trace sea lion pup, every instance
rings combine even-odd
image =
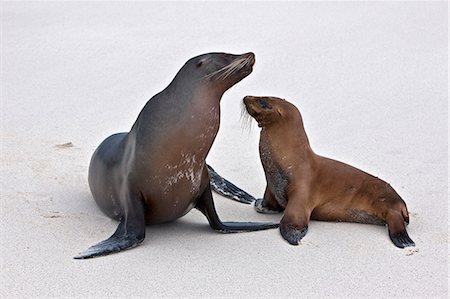
[[[111,237],[89,248],[75,258],[82,259],[113,253],[136,246],[145,239],[145,225],[176,220],[195,208],[201,211],[207,218],[211,227],[215,230],[226,233],[259,230],[278,227],[278,224],[267,223],[233,222],[221,222],[216,212],[212,197],[207,166],[205,160],[219,129],[220,117],[220,101],[224,92],[251,73],[255,60],[253,52],[240,55],[221,53],[209,53],[192,58],[186,62],[169,85],[162,91],[151,98],[146,104],[129,132],[114,134],[103,141],[93,154],[89,168],[89,185],[94,199],[102,211],[110,217],[119,220],[118,228]]]
[[[390,237],[395,246],[402,248],[415,245],[406,232],[405,223],[409,223],[409,218],[406,204],[391,186],[382,180],[349,165],[317,155],[312,150],[305,132],[300,112],[294,105],[285,100],[273,97],[262,97],[246,96],[244,102],[247,112],[256,120],[261,128],[259,147],[261,161],[264,169],[267,185],[263,198],[255,202],[255,207],[258,212],[264,213],[285,211],[280,224],[280,233],[290,244],[295,245],[305,236],[310,219],[329,221],[341,221],[387,225]]]

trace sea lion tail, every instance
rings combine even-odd
[[[207,165],[209,174],[211,189],[215,192],[223,196],[228,198],[242,203],[249,204],[256,200],[254,197],[227,180],[220,176],[211,166]]]

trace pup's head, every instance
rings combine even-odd
[[[283,99],[275,97],[266,97],[246,96],[243,100],[246,109],[249,115],[251,115],[258,123],[258,127],[265,127],[284,121],[299,117],[299,113],[297,108],[292,104]]]

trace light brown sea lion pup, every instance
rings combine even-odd
[[[257,211],[262,213],[285,212],[280,224],[280,233],[290,244],[295,245],[305,236],[310,219],[328,221],[342,221],[384,225],[387,224],[391,240],[398,247],[402,248],[415,245],[408,235],[405,227],[409,220],[406,204],[391,186],[382,180],[349,165],[317,155],[312,150],[305,132],[300,112],[294,105],[282,99],[274,97],[262,97],[246,96],[244,102],[247,112],[256,120],[261,128],[259,147],[261,161],[264,169],[267,185],[263,198],[254,203]]]

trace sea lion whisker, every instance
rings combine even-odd
[[[221,73],[230,67],[231,64],[227,65],[218,70],[215,71],[211,73],[204,76],[204,78],[209,78],[217,74]]]
[[[250,134],[252,130],[254,122],[253,123],[253,119],[251,116],[248,112],[246,108],[245,104],[242,100],[241,105],[241,111],[240,120],[242,127],[242,129],[243,131],[248,130],[249,135]]]
[[[222,79],[226,79],[227,78],[234,73],[235,73],[235,72],[237,68],[237,66],[233,66],[231,67],[224,72],[221,76]]]
[[[234,62],[233,62],[224,68],[223,73],[217,78],[224,79],[225,79],[232,74],[235,70],[235,69],[237,65],[235,60]]]
[[[226,72],[228,74],[224,77],[226,78],[232,74],[238,71],[239,71],[245,67],[246,62],[244,62],[248,59],[241,59],[243,60],[239,60],[235,61],[234,65]]]
[[[224,68],[223,68],[221,69],[220,69],[204,76],[203,78],[208,78],[212,77],[217,74],[223,71]]]
[[[203,78],[208,79],[218,74],[217,79],[222,80],[226,79],[228,77],[232,74],[242,69],[246,65],[246,61],[250,61],[250,59],[246,58],[242,58],[234,61],[228,65],[220,69],[205,76]]]

